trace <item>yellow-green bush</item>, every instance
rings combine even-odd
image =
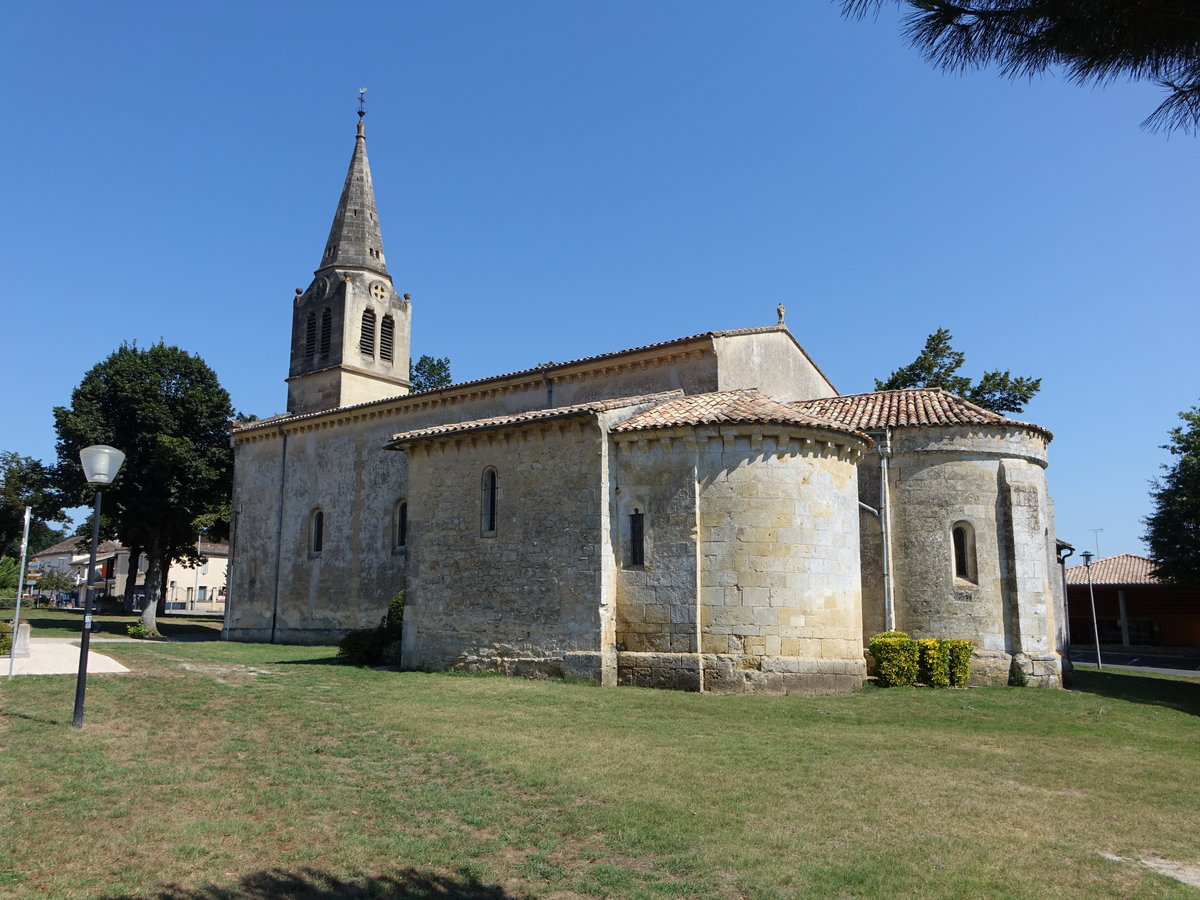
[[[918,680],[931,687],[946,687],[950,685],[950,657],[947,641],[934,638],[924,638],[917,641],[919,656]]]
[[[959,639],[943,640],[948,654],[948,672],[950,685],[956,687],[963,687],[967,685],[970,674],[970,662],[973,652],[973,643],[969,640]]]
[[[10,654],[12,648],[13,638],[13,629],[11,623],[4,621],[0,621],[0,656],[6,656]]]
[[[919,659],[918,645],[916,641],[903,632],[893,632],[878,633],[869,640],[868,648],[875,661],[876,683],[881,686],[898,686],[913,685],[917,679]]]

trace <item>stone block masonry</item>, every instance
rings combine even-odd
[[[432,440],[409,448],[409,536],[404,643],[405,666],[424,669],[460,668],[574,675],[602,682],[601,625],[598,598],[601,575],[601,499],[598,493],[601,433],[591,421],[573,420]],[[490,476],[494,476],[494,498],[488,494]]]
[[[836,442],[814,430],[728,426],[693,426],[639,439],[618,439],[616,485],[623,517],[635,509],[646,517],[646,553],[643,565],[630,564],[618,545],[617,636],[618,683],[696,690],[700,685],[700,657],[704,659],[705,690],[824,693],[851,690],[864,679],[857,527],[857,464],[866,444],[841,434]]]

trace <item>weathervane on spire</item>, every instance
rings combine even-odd
[[[365,94],[367,91],[367,87],[361,87],[358,92],[358,97],[359,109],[357,114],[360,120],[365,116]]]

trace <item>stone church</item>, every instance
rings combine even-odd
[[[695,690],[827,693],[854,690],[866,677],[865,641],[885,629],[974,641],[973,680],[1003,682],[1014,659],[1037,685],[1060,685],[1065,622],[1061,571],[1045,474],[1049,431],[992,413],[939,389],[841,395],[786,327],[782,307],[775,325],[701,334],[415,393],[408,380],[411,303],[396,292],[387,267],[361,118],[352,158],[318,270],[293,302],[287,414],[235,428],[234,520],[225,634],[231,640],[316,643],[377,623],[394,593],[406,591],[402,666],[415,669],[486,668],[513,674],[577,676],[594,682]]]

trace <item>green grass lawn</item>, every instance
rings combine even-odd
[[[701,695],[502,678],[379,672],[335,664],[329,649],[210,642],[102,644],[133,673],[89,678],[86,728],[71,729],[72,676],[22,676],[0,687],[0,895],[16,897],[147,897],[162,898],[523,897],[1180,897],[1200,892],[1125,859],[1163,859],[1200,867],[1200,682],[1082,671],[1075,691],[876,689],[830,698]]]
[[[80,637],[83,619],[82,610],[51,608],[34,608],[30,603],[23,603],[21,610],[21,622],[32,625],[32,634],[37,637]],[[175,613],[158,617],[159,632],[166,637],[179,639],[198,638],[218,639],[222,626],[222,618],[215,616],[200,616]],[[128,637],[127,626],[140,621],[140,614],[93,614],[94,625],[93,636],[114,637]],[[0,609],[0,621],[10,622],[14,619],[15,609]]]

